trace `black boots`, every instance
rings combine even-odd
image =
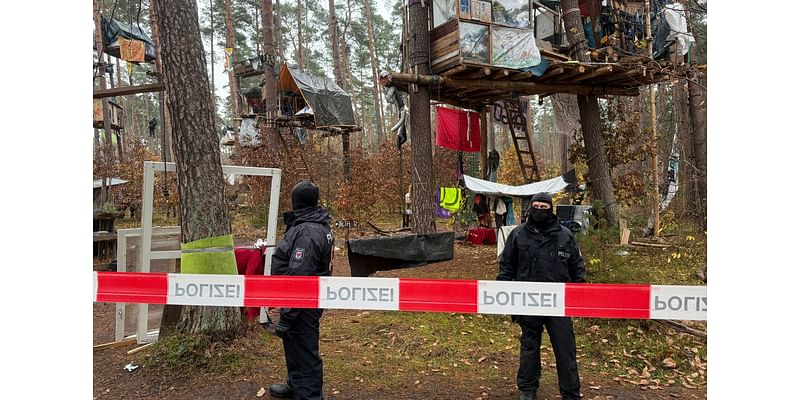
[[[536,397],[536,392],[532,391],[522,391],[521,390],[519,399],[522,400],[534,400]]]
[[[272,397],[281,398],[294,398],[294,391],[286,384],[272,384],[269,388],[269,392]]]

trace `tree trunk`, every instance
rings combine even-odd
[[[659,205],[660,199],[658,188],[659,184],[658,173],[658,130],[655,107],[655,84],[649,85],[649,97],[651,129],[651,171],[652,177],[651,206],[651,210],[653,218],[653,225],[652,236],[658,238],[660,231]],[[644,4],[645,24],[645,34],[647,42],[647,46],[648,56],[653,54],[651,27],[650,10],[650,0],[645,0]]]
[[[304,71],[303,54],[303,45],[304,39],[302,33],[302,7],[301,0],[297,0],[296,12],[297,36],[297,53],[296,55],[298,67],[301,71]]]
[[[277,48],[276,61],[277,65],[282,65],[284,58],[283,46],[282,27],[282,20],[280,2],[279,0],[276,0],[274,7],[274,18],[273,23],[274,29],[274,34],[277,44]],[[263,5],[262,8],[263,11]]]
[[[365,13],[367,21],[368,35],[368,45],[370,57],[372,74],[372,91],[375,110],[375,119],[377,140],[378,146],[384,141],[384,128],[382,102],[379,93],[377,79],[378,81],[378,66],[374,42],[372,19],[371,0],[365,0]],[[427,24],[425,29],[427,30]]]
[[[413,213],[412,224],[412,231],[416,234],[426,234],[435,232],[434,213],[434,200],[432,166],[431,124],[430,111],[430,94],[429,87],[424,85],[410,85],[409,95],[411,124],[412,182]],[[430,73],[430,68],[428,60],[429,52],[428,7],[424,7],[421,1],[409,5],[409,25],[411,57],[410,62],[412,73],[426,75]]]
[[[328,0],[329,12],[329,27],[332,49],[332,58],[334,66],[334,75],[336,84],[346,91],[347,91],[343,72],[340,47],[338,41],[337,19],[334,0]],[[349,182],[351,178],[350,167],[350,137],[349,132],[342,132],[342,139],[343,173],[346,182]]]
[[[274,118],[278,115],[277,80],[275,64],[279,61],[275,53],[275,43],[274,36],[275,30],[273,24],[276,20],[273,16],[273,6],[271,0],[261,0],[261,14],[264,45],[264,84],[262,92],[262,97],[265,102],[267,118]],[[268,140],[272,141],[279,140],[279,130],[270,124],[266,129]],[[280,16],[276,19],[280,22]]]
[[[697,219],[698,223],[702,229],[707,229],[707,224],[706,220],[707,214],[707,192],[706,131],[706,109],[705,88],[700,86],[700,74],[692,70],[689,75],[688,89],[689,95],[689,103],[692,126],[692,132],[693,144],[696,166],[696,194],[698,209]]]
[[[110,189],[108,182],[110,171],[114,165],[114,156],[113,152],[111,122],[110,111],[108,98],[101,98],[103,120],[102,157],[101,167],[103,180],[101,184],[101,206],[111,200]],[[102,40],[102,36],[100,12],[98,1],[94,0],[95,37],[97,44],[98,66],[100,73],[99,79],[100,89],[104,91],[107,87],[105,75],[105,65],[103,58],[104,45]]]
[[[618,210],[608,162],[607,161],[605,141],[602,135],[602,128],[600,120],[600,111],[597,96],[593,95],[577,95],[582,129],[588,161],[590,186],[593,197],[602,200],[604,207],[604,215],[610,226],[616,226],[618,222]],[[582,62],[589,62],[588,49],[582,26],[579,12],[569,12],[573,9],[578,9],[578,0],[564,0],[562,2],[563,16],[569,42],[576,47],[576,58]]]
[[[166,98],[163,91],[158,93],[159,102],[160,126],[161,134],[164,139],[165,145],[167,149],[164,156],[167,162],[171,162],[173,158],[171,124],[166,109]],[[149,11],[151,22],[152,38],[156,52],[155,69],[159,82],[163,82],[163,75],[161,59],[161,48],[157,22],[158,18],[155,12],[155,3],[159,0],[151,0],[151,5]],[[215,104],[215,97],[212,90],[212,104]],[[213,56],[213,38],[212,40],[212,58]],[[214,114],[216,117],[216,109],[214,106]],[[212,26],[212,36],[213,34],[213,24]],[[213,67],[213,57],[212,59],[212,69]]]
[[[158,29],[161,37],[164,82],[168,112],[172,120],[180,207],[181,239],[182,243],[231,234],[231,228],[224,197],[224,182],[220,159],[220,151],[217,136],[213,128],[213,111],[208,100],[209,81],[206,69],[206,60],[200,34],[196,1],[191,0],[154,1]],[[180,333],[204,333],[214,338],[229,337],[237,333],[242,321],[240,310],[235,307],[218,307],[188,306],[183,308],[180,322],[177,327]],[[236,265],[231,250],[230,265],[217,266],[215,272],[237,274]],[[198,273],[207,273],[211,265],[197,265]]]
[[[680,157],[679,170],[679,190],[681,201],[689,215],[694,216],[698,214],[697,200],[695,196],[695,176],[694,169],[696,164],[692,139],[690,114],[688,104],[688,94],[686,84],[686,79],[680,79],[674,88],[673,97],[678,137]]]
[[[567,172],[570,167],[568,156],[568,151],[569,145],[575,136],[581,129],[579,113],[576,95],[561,93],[557,93],[551,96],[553,107],[556,133],[559,135],[560,155],[560,162],[562,174]]]
[[[234,74],[233,67],[231,66],[228,72],[229,78],[229,86],[231,94],[231,122],[234,132],[234,136],[238,141],[239,123],[237,122],[240,118],[239,98],[236,78]],[[225,22],[226,28],[226,48],[232,49],[232,53],[230,54],[231,64],[235,61],[235,56],[234,31],[232,19],[232,11],[231,7],[232,0],[224,0],[226,18]]]

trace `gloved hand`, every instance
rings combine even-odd
[[[288,338],[289,326],[288,324],[281,320],[275,326],[275,335],[282,339],[284,339]]]

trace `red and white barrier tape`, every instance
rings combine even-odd
[[[376,278],[227,275],[102,272],[95,272],[94,302],[107,302],[190,305],[261,307],[281,307],[438,312],[641,319],[706,320],[707,298],[705,286],[686,286],[517,282],[472,280],[444,280],[405,278]]]

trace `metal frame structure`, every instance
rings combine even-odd
[[[150,272],[150,261],[154,259],[167,259],[180,258],[180,251],[152,251],[152,242],[153,228],[152,224],[154,191],[154,177],[156,172],[176,171],[175,163],[164,162],[144,161],[144,167],[141,224],[141,272],[146,273]],[[226,174],[272,177],[271,183],[267,224],[267,230],[264,274],[268,276],[271,266],[271,257],[275,250],[277,226],[277,219],[282,169],[269,168],[222,165],[222,171]],[[147,326],[148,304],[139,304],[136,338],[138,343],[148,343],[156,340],[157,336],[147,336]],[[266,310],[262,307],[259,319],[261,323],[267,321]]]

